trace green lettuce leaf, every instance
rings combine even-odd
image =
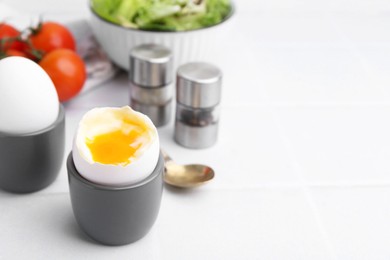
[[[232,8],[230,0],[91,0],[91,8],[101,17],[109,21],[123,26],[128,27],[146,30],[169,31],[181,31],[197,29],[214,25],[219,23],[225,19],[230,13]]]

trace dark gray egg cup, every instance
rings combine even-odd
[[[158,215],[163,189],[163,181],[164,161],[161,153],[158,162],[152,174],[145,179],[135,184],[122,187],[113,187],[94,183],[82,177],[78,172],[74,165],[72,153],[69,154],[67,162],[68,175],[70,194],[74,215],[79,226],[87,235],[96,241],[106,245],[123,245],[135,242],[145,236],[149,231],[153,225]]]
[[[28,193],[38,191],[50,185],[58,176],[63,161],[65,145],[65,112],[63,106],[60,105],[59,115],[56,121],[48,127],[39,131],[26,134],[11,134],[0,132],[0,189],[16,193]]]

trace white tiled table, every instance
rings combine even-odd
[[[0,191],[0,259],[279,259],[390,259],[390,2],[383,0],[334,0],[272,1],[236,0],[238,11],[231,25],[230,36],[222,46],[224,52],[215,63],[219,64],[225,73],[219,141],[213,148],[202,150],[189,150],[176,145],[172,139],[173,125],[159,129],[161,144],[180,163],[200,162],[212,165],[217,172],[216,179],[208,185],[193,191],[181,192],[170,189],[165,190],[158,220],[150,233],[143,239],[131,245],[119,247],[107,247],[92,242],[78,229],[71,210],[65,165],[54,184],[42,191],[28,195],[14,195]],[[128,104],[128,90],[126,74],[120,74],[117,78],[75,99],[66,105],[67,119],[67,154],[71,148],[71,140],[78,121],[86,111],[96,106],[119,106]],[[0,0],[0,6],[7,15],[12,16],[16,11],[30,15],[47,14],[65,14],[81,17],[88,17],[88,8],[85,0],[40,1]]]

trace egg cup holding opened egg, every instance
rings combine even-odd
[[[124,107],[120,108],[95,108],[88,112],[82,119],[79,125],[75,138],[73,150],[73,159],[77,170],[83,177],[95,183],[113,186],[123,186],[135,183],[147,177],[154,169],[157,163],[159,155],[159,142],[157,130],[149,118],[142,114],[133,110],[129,107]]]
[[[54,85],[47,73],[36,63],[28,59],[20,57],[9,57],[0,60],[0,188],[11,192],[22,193],[34,192],[43,189],[53,182],[57,177],[63,161],[65,136],[65,109],[60,105]]]
[[[80,122],[75,136],[72,151],[68,158],[67,164],[71,201],[75,217],[81,229],[88,235],[95,240],[107,245],[121,245],[133,242],[145,236],[156,220],[160,205],[163,183],[164,160],[160,153],[158,134],[156,128],[148,117],[127,107],[119,108],[110,107],[93,109],[87,112]]]

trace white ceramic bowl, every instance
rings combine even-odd
[[[91,26],[96,39],[114,63],[120,67],[127,70],[129,69],[129,53],[132,48],[138,45],[152,43],[162,45],[171,49],[174,55],[174,68],[183,64],[192,61],[200,61],[213,62],[223,41],[223,37],[221,37],[226,30],[226,25],[234,13],[234,8],[232,8],[232,12],[220,23],[212,26],[194,30],[177,32],[172,32],[150,31],[136,29],[126,28],[108,21],[100,17],[90,7],[91,13]]]

